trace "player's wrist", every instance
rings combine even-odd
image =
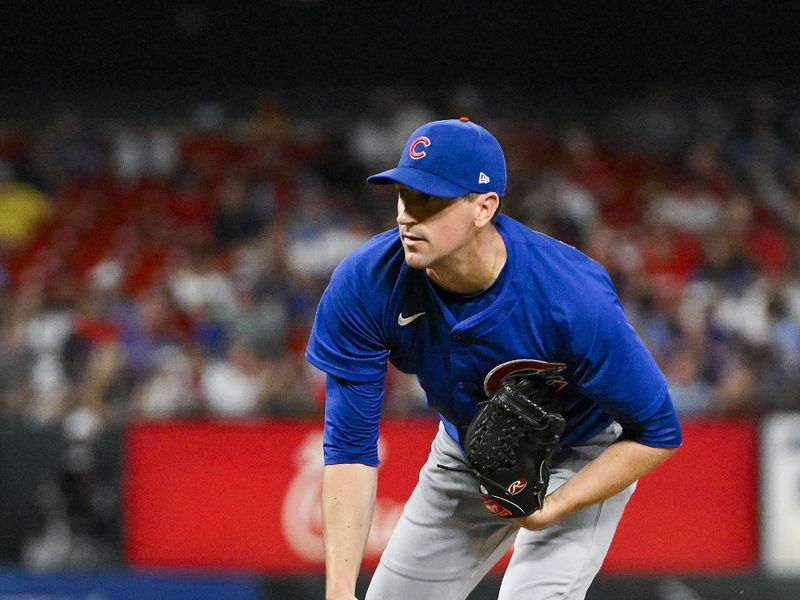
[[[326,600],[357,600],[354,594],[350,592],[339,591],[337,592],[330,592],[326,593]]]
[[[550,520],[554,523],[562,519],[568,515],[580,509],[580,506],[576,499],[569,493],[569,488],[565,489],[566,484],[564,484],[546,497],[543,507]]]
[[[348,600],[355,597],[355,586],[350,584],[347,582],[339,582],[335,581],[326,583],[326,600]]]

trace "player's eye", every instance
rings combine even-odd
[[[398,193],[400,200],[407,204],[412,203],[425,203],[434,198],[428,194],[423,193],[403,187],[398,186]]]

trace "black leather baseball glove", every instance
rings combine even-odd
[[[547,491],[550,475],[550,461],[565,428],[565,420],[557,411],[556,389],[548,384],[548,374],[546,372],[520,377],[511,375],[503,379],[494,394],[484,402],[466,432],[464,443],[469,470],[479,480],[479,491],[484,503],[490,511],[505,518],[526,516],[541,508]]]

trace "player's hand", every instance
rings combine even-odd
[[[542,507],[528,516],[515,518],[512,520],[520,527],[533,531],[543,530],[558,522],[563,516],[557,508],[557,503],[553,500],[551,496],[546,496]]]

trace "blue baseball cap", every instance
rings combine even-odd
[[[456,198],[471,192],[495,192],[502,197],[505,191],[507,178],[505,159],[501,146],[494,136],[484,128],[472,122],[466,117],[455,119],[435,121],[420,126],[409,138],[398,163],[397,167],[368,177],[367,182],[373,184],[399,183],[429,195],[446,198]]]

